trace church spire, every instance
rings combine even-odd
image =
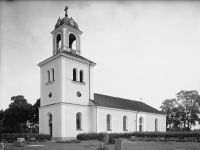
[[[65,12],[65,17],[69,17],[68,16],[67,12],[68,8],[66,5],[64,10]]]

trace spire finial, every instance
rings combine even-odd
[[[68,17],[67,11],[68,7],[66,5],[64,10],[65,12],[65,17]]]

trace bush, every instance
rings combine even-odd
[[[175,139],[176,141],[180,141],[191,140],[191,138],[195,139],[200,140],[200,132],[198,131],[192,131],[188,132],[184,131],[186,132],[138,132],[120,133],[113,133],[109,134],[109,142],[110,144],[114,144],[115,143],[115,139],[120,138],[130,139],[132,135],[133,136],[135,136],[139,139],[137,140],[157,140],[164,141],[170,139]],[[77,136],[77,139],[82,140],[97,140],[102,141],[104,137],[105,134],[108,134],[106,133],[82,133]]]
[[[31,139],[31,137],[35,137],[36,139],[36,140],[40,141],[44,141],[45,139],[47,140],[51,140],[51,136],[47,134],[31,133],[2,133],[4,134],[0,134],[0,140],[4,139],[8,142],[10,143],[16,141],[18,137],[19,138],[23,138],[27,139],[27,137],[28,135]]]
[[[105,133],[82,133],[77,135],[77,139],[84,141],[87,140],[97,140],[102,141],[104,139]]]

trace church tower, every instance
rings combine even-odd
[[[94,99],[93,86],[93,68],[95,65],[95,63],[87,59],[82,56],[81,45],[81,32],[77,23],[73,19],[68,17],[67,11],[68,7],[66,5],[65,9],[65,17],[57,20],[54,30],[51,32],[52,36],[53,49],[52,56],[38,64],[40,68],[40,84],[41,102],[41,106],[39,110],[39,128],[41,133],[51,134],[52,137],[56,139],[63,139],[66,137],[75,137],[78,133],[82,131],[82,127],[87,123],[87,126],[84,131],[90,132],[90,125],[88,125],[87,122],[80,122],[79,127],[77,127],[77,114],[79,114],[79,119],[82,116],[86,116],[90,117],[89,109],[90,101]]]

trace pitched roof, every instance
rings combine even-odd
[[[94,100],[89,100],[93,103],[98,106],[114,108],[129,110],[135,111],[139,111],[152,113],[161,114],[165,114],[165,113],[158,110],[142,102],[138,101],[130,100],[116,97],[106,96],[108,95],[96,94],[95,92],[94,96]]]
[[[95,64],[95,65],[97,64],[91,61],[92,60],[86,59],[86,58],[76,54],[74,54],[70,52],[66,51],[62,51],[62,53],[67,54],[71,56],[72,56],[85,60],[90,62],[91,63]]]

